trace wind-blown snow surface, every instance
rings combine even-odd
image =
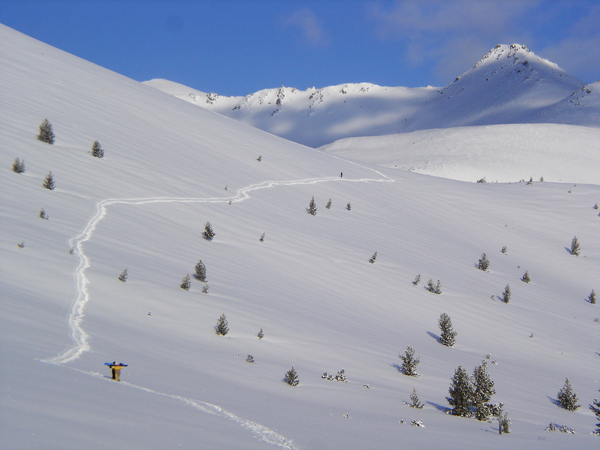
[[[468,183],[385,169],[379,171],[292,143],[183,102],[0,26],[1,188],[2,299],[0,413],[3,448],[100,449],[117,445],[127,448],[239,448],[447,448],[532,449],[595,448],[599,438],[591,435],[596,420],[587,408],[600,389],[599,307],[585,301],[592,289],[599,290],[600,244],[598,239],[600,190],[597,184],[524,183],[502,184]],[[492,400],[504,402],[512,422],[512,434],[499,436],[496,424],[444,415],[450,378],[460,364],[470,370],[488,355],[497,393]],[[552,402],[568,376],[583,405],[577,412],[563,411]],[[179,288],[180,280],[201,259],[207,265],[209,294],[195,280],[189,293]],[[437,319],[444,311],[450,315],[458,335],[454,349],[439,345]],[[416,379],[398,372],[398,356],[410,344],[421,359]],[[36,141],[37,127],[47,116],[58,138],[53,146]],[[110,380],[104,361],[127,362],[120,384]],[[215,335],[213,328],[220,314],[226,313],[231,331],[225,338]],[[575,436],[543,431],[551,421],[576,429]],[[294,388],[280,381],[292,365],[299,373],[300,385]],[[345,369],[349,383],[322,380],[320,374]],[[421,411],[404,406],[414,386],[425,406]],[[428,278],[442,281],[442,295],[431,294],[422,287]],[[491,261],[489,274],[473,267],[483,251]],[[104,159],[92,158],[89,149],[96,138],[106,151]],[[50,169],[54,175],[57,189],[49,192],[40,185]],[[210,221],[217,235],[211,243],[201,238],[205,222]],[[9,169],[17,156],[25,160],[26,174],[16,174]],[[582,256],[572,256],[567,250],[575,234],[581,243]],[[513,291],[509,305],[497,299],[507,283]],[[305,214],[311,196],[317,200],[317,216]],[[130,275],[125,284],[116,279],[125,267]],[[526,269],[533,278],[528,285],[519,280]],[[412,419],[422,419],[425,429],[408,425]],[[419,273],[424,281],[417,287],[410,283]],[[43,207],[50,220],[37,217]],[[244,362],[251,353],[257,364]],[[367,262],[376,250],[377,262]],[[255,338],[262,327],[265,338]]]

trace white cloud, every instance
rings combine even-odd
[[[537,0],[525,1],[503,0],[458,0],[454,1],[414,0],[396,1],[389,9],[378,5],[374,6],[371,11],[371,16],[375,21],[377,35],[384,41],[399,41],[404,48],[404,56],[409,64],[414,67],[433,66],[433,73],[439,77],[437,81],[448,82],[468,69],[496,44],[519,43],[529,45],[531,40],[531,32],[525,27],[519,26],[526,15],[541,3]]]
[[[321,23],[318,19],[314,12],[309,9],[302,9],[295,12],[285,20],[285,25],[298,28],[301,31],[303,39],[311,45],[325,46],[329,45],[330,41]]]

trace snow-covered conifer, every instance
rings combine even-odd
[[[590,405],[589,404],[590,411],[591,409],[595,416],[597,421],[599,421],[596,425],[596,429],[594,430],[593,434],[600,436],[600,400],[599,401],[596,397]]]
[[[377,252],[375,252],[369,260],[369,262],[373,264],[376,260],[377,256]]]
[[[421,279],[421,275],[419,273],[415,278],[412,283],[415,286],[417,286],[419,283]]]
[[[127,269],[124,269],[119,276],[118,279],[123,282],[126,282],[128,276]]]
[[[308,214],[315,216],[317,212],[317,209],[315,201],[314,196],[313,196],[309,204],[308,210]]]
[[[217,323],[215,327],[215,331],[217,335],[223,335],[221,336],[227,335],[229,331],[228,322],[224,313],[219,318]]]
[[[487,365],[485,361],[483,363],[475,368],[473,374],[473,405],[475,408],[475,418],[480,421],[484,421],[488,419],[492,413],[492,406],[489,402],[495,393],[494,382],[489,375],[487,371]]]
[[[215,234],[210,223],[211,222],[206,222],[204,229],[203,236],[206,240],[210,241],[214,238]]]
[[[326,205],[326,209],[330,209],[332,204],[332,200],[330,199],[329,199]]]
[[[511,296],[511,292],[509,284],[508,283],[505,287],[505,288],[502,295],[502,300],[503,302],[508,304],[510,300]]]
[[[16,158],[13,163],[12,168],[13,172],[18,173],[24,173],[25,171],[25,167],[24,160],[22,161],[18,158]]]
[[[293,366],[292,367],[292,368],[286,372],[284,379],[284,383],[285,382],[291,386],[297,386],[299,383],[299,378],[297,373]]]
[[[55,136],[52,130],[52,126],[47,119],[44,119],[42,123],[40,124],[39,129],[39,133],[36,138],[41,141],[50,144],[54,144]]]
[[[526,283],[529,283],[531,281],[530,277],[528,273],[528,271],[527,270],[523,276],[522,276],[521,280]]]
[[[576,236],[572,239],[572,241],[570,251],[571,254],[577,256],[581,255],[580,254],[580,245]]]
[[[206,282],[206,268],[202,260],[199,260],[195,267],[195,278],[202,282]]]
[[[577,410],[581,405],[577,404],[578,398],[576,394],[573,389],[567,377],[563,386],[559,391],[557,395],[557,400],[559,405],[566,410],[573,411]]]
[[[407,347],[404,354],[405,355],[399,354],[399,358],[403,361],[402,364],[402,370],[405,375],[410,376],[418,376],[418,373],[416,372],[416,368],[420,361],[419,357],[415,357],[415,351],[412,347],[408,346]]]
[[[488,270],[490,263],[487,257],[486,253],[483,253],[481,257],[478,262],[477,267],[479,270],[486,271]]]
[[[588,297],[588,301],[592,304],[596,304],[596,298],[595,289],[594,291],[593,289]]]
[[[466,370],[460,365],[455,372],[449,391],[449,397],[445,397],[452,408],[451,414],[464,417],[470,417],[474,390],[473,384]]]
[[[447,346],[452,347],[455,343],[457,332],[453,330],[452,322],[447,313],[442,313],[439,319],[439,326],[441,330],[441,334],[440,341],[443,345]]]
[[[55,184],[53,176],[51,170],[46,177],[43,184],[44,187],[49,190],[54,190],[55,188]]]
[[[104,154],[104,151],[101,146],[99,142],[100,141],[95,140],[92,146],[92,156],[99,158],[103,158]]]
[[[182,278],[182,281],[180,285],[180,288],[187,291],[190,289],[191,285],[191,278],[189,274],[188,274]]]
[[[424,404],[420,402],[417,392],[415,388],[414,387],[410,396],[411,404],[408,405],[413,408],[422,409],[424,406]]]

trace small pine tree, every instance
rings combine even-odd
[[[434,288],[433,293],[440,295],[442,292],[441,288],[442,286],[440,280],[437,280],[437,282]]]
[[[53,176],[51,170],[46,177],[43,184],[44,187],[49,190],[54,190],[55,188],[55,184]]]
[[[408,405],[413,408],[422,409],[424,406],[424,404],[420,402],[420,400],[417,394],[417,392],[415,388],[414,387],[410,396],[411,404]]]
[[[314,196],[313,196],[309,204],[308,210],[308,214],[315,216],[317,212],[317,209],[315,201]]]
[[[594,206],[594,209],[597,210],[600,208],[597,202],[596,202]]]
[[[479,270],[486,271],[488,270],[490,263],[487,257],[486,253],[483,253],[481,257],[478,262],[477,267]]]
[[[195,267],[195,275],[194,275],[196,279],[202,282],[206,282],[206,268],[202,260],[199,260]]]
[[[127,269],[124,269],[121,273],[118,278],[121,282],[126,282],[128,276]]]
[[[191,278],[189,274],[188,274],[182,278],[182,281],[180,285],[180,288],[184,290],[189,291],[189,290],[191,286]]]
[[[215,327],[215,331],[217,335],[225,336],[229,331],[228,322],[224,313],[219,318],[217,323]]]
[[[265,237],[265,233],[263,233],[259,239],[260,242],[264,242]]]
[[[402,369],[403,373],[407,376],[418,376],[418,373],[416,372],[416,368],[420,361],[421,358],[415,357],[415,351],[412,347],[408,346],[407,347],[404,354],[405,355],[399,354],[399,358],[402,359]]]
[[[326,209],[330,209],[332,204],[332,200],[330,199],[329,199],[326,205]]]
[[[206,222],[203,234],[204,239],[210,241],[214,238],[215,234],[210,223],[211,222]]]
[[[452,347],[455,343],[457,332],[453,330],[452,322],[447,313],[442,313],[439,319],[439,326],[441,330],[441,334],[440,341],[444,346]]]
[[[352,209],[351,204],[349,201],[346,207],[347,210],[350,211]]]
[[[297,386],[299,383],[299,378],[297,373],[293,366],[292,367],[292,368],[286,372],[284,379],[284,382],[291,386]]]
[[[369,260],[369,262],[373,264],[376,260],[377,256],[377,252],[375,252]]]
[[[507,304],[509,303],[511,296],[511,292],[509,284],[507,284],[503,292],[502,297],[502,301]]]
[[[44,209],[42,208],[39,213],[39,217],[42,219],[48,220],[49,218],[46,213]]]
[[[209,292],[209,286],[210,285],[206,284],[202,287],[202,293],[204,294],[208,294]]]
[[[101,146],[99,142],[100,141],[95,140],[92,146],[92,156],[93,156],[97,158],[103,158],[104,155],[104,151]]]
[[[522,276],[521,280],[526,283],[529,283],[531,281],[530,277],[528,273],[528,271],[527,270],[523,276]]]
[[[577,404],[578,398],[576,394],[573,390],[569,381],[567,377],[563,386],[560,390],[557,395],[557,400],[559,405],[566,410],[573,411],[577,410],[581,405]]]
[[[50,144],[54,144],[55,136],[52,130],[52,126],[47,119],[43,119],[45,120],[40,124],[39,129],[39,133],[36,138],[41,141]]]
[[[592,304],[596,304],[596,297],[595,290],[592,290],[588,298],[588,301]]]
[[[248,354],[246,360],[247,364],[248,363],[254,364],[255,362],[254,357],[252,355]]]
[[[498,414],[499,432],[500,435],[505,434],[510,434],[510,420],[508,416],[508,413],[503,413],[501,409],[500,410]]]
[[[421,277],[421,276],[419,273],[415,278],[412,283],[415,287],[416,286],[420,283]]]
[[[596,424],[596,428],[593,433],[594,434],[600,436],[600,401],[596,397],[589,406],[590,409],[594,414],[599,423]]]
[[[258,162],[261,162],[262,160],[262,155],[260,155],[257,159]]]
[[[501,253],[506,254],[507,252],[507,246],[503,246],[501,250]]]
[[[473,405],[475,408],[475,418],[480,421],[488,420],[492,412],[492,405],[488,404],[494,394],[495,394],[494,383],[487,371],[487,365],[485,361],[480,366],[475,367],[473,374]]]
[[[261,328],[258,333],[257,335],[258,339],[263,339],[264,335],[264,333],[262,329],[263,328]]]
[[[13,172],[18,173],[23,173],[26,171],[25,168],[24,160],[22,161],[18,158],[17,157],[13,163],[12,168]]]
[[[471,414],[471,409],[474,390],[473,384],[466,370],[460,365],[455,372],[449,391],[449,397],[445,397],[452,408],[451,414],[464,417],[469,417]]]
[[[579,256],[580,254],[580,245],[576,236],[572,239],[572,240],[570,252],[572,255]]]
[[[435,286],[432,279],[430,278],[427,283],[426,289],[430,292],[434,292],[435,290]]]

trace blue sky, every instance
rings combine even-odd
[[[0,23],[68,52],[139,81],[162,77],[204,91],[228,95],[244,95],[266,88],[285,86],[302,89],[357,82],[368,82],[390,86],[443,86],[467,70],[496,44],[520,43],[586,82],[600,80],[600,1],[500,0],[375,1],[333,0],[196,0],[119,0],[1,0],[0,5]]]

